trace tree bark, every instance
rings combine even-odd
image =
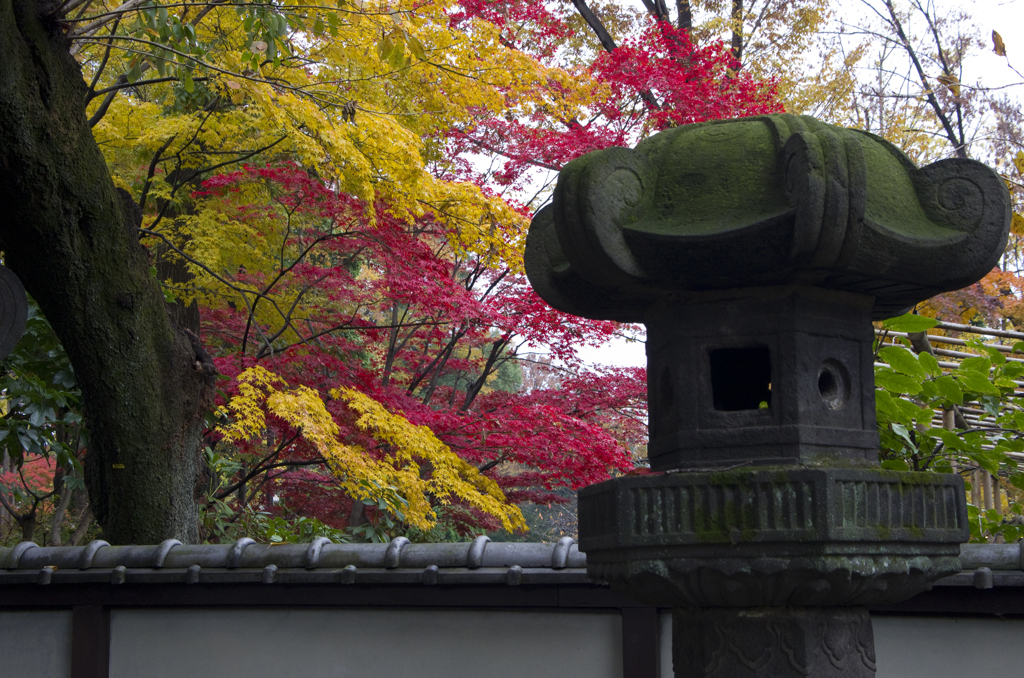
[[[59,23],[47,16],[54,7],[36,0],[0,0],[0,138],[0,242],[6,265],[16,273],[43,310],[68,353],[81,386],[91,437],[84,467],[91,505],[108,541],[115,543],[154,543],[170,537],[193,543],[199,539],[196,485],[202,463],[200,438],[204,413],[211,403],[215,370],[196,337],[172,324],[156,281],[149,274],[149,259],[136,234],[142,213],[126,194],[117,192],[87,123],[84,104],[87,87]]]
[[[68,546],[79,546],[92,524],[94,520],[91,506],[86,505],[79,518],[79,522],[74,532],[69,539]]]
[[[732,6],[731,17],[733,24],[733,28],[731,42],[731,54],[737,63],[736,71],[738,72],[742,66],[743,30],[744,13],[742,0],[732,0]]]
[[[689,0],[677,0],[677,24],[678,28],[688,32],[692,30],[692,12]]]
[[[71,500],[72,492],[64,484],[64,474],[58,470],[54,475],[54,485],[55,491],[60,484],[61,486],[59,492],[53,497],[54,503],[54,513],[51,519],[51,524],[49,536],[47,540],[47,545],[52,546],[61,546],[61,532],[67,508]]]

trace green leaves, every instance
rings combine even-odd
[[[987,376],[978,373],[971,370],[962,370],[962,368],[957,370],[956,375],[958,382],[964,389],[981,394],[998,396],[1001,395],[1001,390],[990,381]]]
[[[5,393],[6,414],[0,420],[0,451],[6,452],[16,467],[21,467],[27,454],[46,458],[55,457],[58,465],[68,469],[80,468],[76,454],[79,440],[85,441],[80,410],[80,394],[70,362],[55,334],[34,301],[30,299],[25,333],[4,362],[3,388]]]
[[[909,464],[905,461],[901,459],[888,459],[882,461],[881,465],[883,469],[897,471],[910,471],[911,469]]]
[[[900,438],[906,442],[911,449],[916,449],[916,444],[911,438],[907,427],[901,424],[892,424],[891,427],[892,431]]]
[[[992,366],[991,361],[988,357],[979,357],[966,358],[962,361],[957,369],[957,373],[961,374],[968,373],[974,373],[986,378]]]
[[[1024,475],[1008,452],[1024,452],[1024,410],[1011,397],[1024,374],[1024,364],[1010,360],[1000,347],[985,344],[977,339],[967,339],[967,350],[977,354],[961,359],[957,365],[944,368],[934,356],[926,353],[917,354],[902,345],[886,345],[879,348],[876,356],[886,365],[876,365],[876,412],[881,443],[881,466],[894,471],[916,470],[948,473],[980,470],[1005,479],[1008,484],[1024,486]],[[1000,533],[1009,541],[1024,536],[1024,529],[1007,522],[996,511],[970,506],[972,540],[983,540]],[[935,324],[933,320],[919,316],[903,316],[884,324],[889,329],[908,332],[923,331]],[[946,429],[933,422],[936,411],[964,408],[955,420],[962,425],[966,416],[969,428]],[[1011,512],[1022,512],[1022,506],[1012,503]],[[1013,349],[1024,352],[1024,342],[1019,342]]]
[[[934,382],[940,395],[947,400],[956,405],[962,405],[964,397],[962,390],[956,381],[951,376],[940,376],[935,379]]]
[[[919,364],[929,376],[937,377],[942,374],[942,369],[939,364],[937,359],[932,355],[928,353],[921,353],[918,357]]]
[[[876,368],[875,375],[875,380],[876,386],[892,393],[900,394],[915,395],[921,392],[921,386],[920,381],[904,374],[900,374],[890,369],[884,368]]]
[[[882,323],[884,328],[891,331],[912,333],[913,332],[921,332],[934,327],[940,323],[936,319],[913,314],[906,314],[886,320]]]
[[[407,34],[406,41],[411,53],[418,59],[422,61],[426,61],[427,57],[425,49],[421,41],[411,34]]]
[[[879,356],[897,372],[919,381],[926,379],[928,376],[928,372],[919,362],[917,356],[905,348],[894,346],[887,346],[879,349]],[[919,388],[913,393],[920,392]]]
[[[141,70],[141,65],[137,60],[134,64],[125,75],[126,79],[131,83],[135,83],[140,79],[142,71]]]

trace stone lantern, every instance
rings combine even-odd
[[[959,544],[968,538],[964,485],[959,475],[884,471],[879,467],[873,379],[873,320],[891,317],[936,294],[969,285],[990,271],[1005,247],[1011,212],[1008,191],[997,173],[973,160],[949,159],[918,169],[900,150],[877,136],[786,114],[682,126],[653,136],[632,150],[612,147],[571,162],[559,175],[553,203],[539,212],[531,223],[526,252],[527,274],[538,293],[556,309],[586,317],[646,324],[651,475],[619,478],[586,488],[579,495],[579,536],[591,576],[636,599],[674,609],[674,665],[679,678],[757,676],[870,676],[874,674],[873,638],[866,605],[898,602],[929,588],[933,580],[959,571]]]

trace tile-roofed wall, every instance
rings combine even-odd
[[[154,583],[186,580],[231,583],[305,583],[330,582],[353,583],[497,584],[590,583],[586,575],[586,560],[571,537],[552,543],[496,543],[482,536],[468,543],[414,544],[401,537],[387,544],[334,544],[324,537],[307,544],[259,544],[245,537],[234,544],[208,545],[184,545],[175,539],[148,546],[112,546],[100,540],[81,547],[41,547],[28,541],[0,551],[0,584],[87,581]]]
[[[148,546],[112,546],[101,540],[79,547],[44,547],[28,542],[0,550],[0,584],[77,582],[144,583],[188,582],[250,583],[480,584],[594,584],[586,575],[586,557],[569,537],[554,543],[499,543],[480,537],[466,543],[414,544],[401,537],[387,544],[334,544],[322,537],[308,544],[259,544],[244,538],[233,544],[183,545],[175,539]],[[1020,544],[966,544],[962,546],[963,573],[939,581],[940,585],[977,587],[1024,586],[1024,555]]]

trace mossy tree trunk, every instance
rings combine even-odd
[[[201,435],[203,414],[212,400],[214,369],[196,337],[171,323],[158,285],[150,275],[148,255],[138,241],[139,210],[126,194],[116,189],[85,119],[85,84],[58,22],[47,17],[54,7],[36,0],[0,0],[0,245],[6,260],[39,304],[66,348],[82,388],[91,441],[85,463],[91,506],[111,543],[153,543],[170,537],[193,543],[198,540],[197,485],[202,472]]]

